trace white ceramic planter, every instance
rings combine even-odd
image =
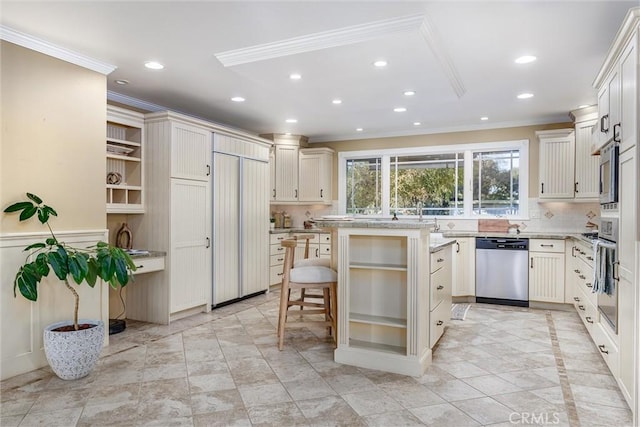
[[[58,322],[47,326],[44,331],[44,348],[46,357],[51,368],[58,377],[65,380],[72,380],[81,378],[89,374],[95,366],[99,358],[103,344],[105,335],[104,323],[99,320],[79,319],[79,323],[87,323],[97,325],[93,328],[76,331],[64,332],[54,332],[53,329],[74,323],[70,321]]]

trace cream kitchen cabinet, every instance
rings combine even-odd
[[[530,239],[529,244],[529,301],[564,303],[565,297],[565,244],[564,240],[540,239]]]
[[[453,266],[452,271],[453,275],[452,282],[452,297],[475,296],[475,238],[456,238],[456,242],[453,246]]]
[[[173,320],[198,312],[209,311],[211,306],[211,186],[209,173],[210,169],[211,131],[205,122],[171,112],[159,112],[145,115],[146,151],[145,177],[148,189],[147,203],[148,209],[147,213],[130,221],[130,226],[135,235],[136,246],[166,252],[165,269],[152,275],[142,275],[136,278],[136,285],[128,289],[128,298],[141,303],[127,307],[127,316],[133,319],[166,324]]]
[[[598,197],[598,177],[599,165],[598,158],[591,155],[591,145],[593,126],[595,126],[595,108],[571,112],[576,121],[575,129],[562,129],[536,132],[539,142],[539,200],[569,200],[596,201]]]
[[[326,203],[330,205],[332,197],[332,170],[334,150],[327,148],[308,148],[299,150],[299,195],[298,200],[301,202]]]
[[[431,253],[430,268],[430,333],[429,331],[430,343],[429,345],[432,349],[444,332],[445,327],[449,325],[451,316],[452,294],[452,270],[453,266],[452,251],[452,245],[446,245]]]
[[[574,196],[575,200],[591,201],[598,202],[599,194],[599,155],[592,155],[592,142],[597,122],[597,113],[595,105],[583,109],[572,111],[570,115],[574,118],[575,126],[575,167]]]
[[[273,200],[280,202],[297,202],[299,199],[298,176],[299,172],[299,147],[291,145],[275,145],[275,184],[272,190]]]
[[[109,105],[107,109],[106,138],[106,207],[107,213],[118,213],[127,214],[144,213],[145,208],[144,191],[144,145],[145,141],[144,134],[144,114]]]
[[[270,247],[269,251],[270,259],[270,286],[279,284],[282,280],[284,256],[284,249],[280,244],[281,240],[291,238],[298,234],[304,234],[298,232],[290,233],[274,233],[270,234]],[[309,258],[331,258],[331,233],[310,233],[304,232],[313,236],[309,241]],[[294,256],[296,261],[304,258],[306,241],[300,240],[296,248]]]

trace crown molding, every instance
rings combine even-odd
[[[107,90],[107,100],[130,106],[142,110],[150,112],[155,112],[169,110],[169,109],[160,105],[149,102],[118,93],[110,90]]]
[[[458,97],[461,98],[466,92],[465,87],[451,59],[443,45],[436,29],[425,15],[423,20],[419,29],[420,34],[429,46],[444,73],[448,79],[451,86]]]
[[[423,15],[411,15],[403,17],[383,20],[331,30],[243,48],[216,53],[214,56],[226,67],[259,61],[334,47],[358,43],[398,33],[414,31],[420,28],[423,21]]]
[[[113,65],[91,58],[87,56],[56,45],[10,28],[0,25],[0,39],[47,55],[88,69],[102,74],[107,75],[114,71],[117,67]]]

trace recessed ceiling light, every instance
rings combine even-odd
[[[231,98],[231,100],[234,102],[244,102],[245,100],[245,98],[238,96],[236,96]]]
[[[407,96],[411,96],[415,95],[415,91],[409,90],[408,90],[404,92],[404,95]]]
[[[288,77],[292,80],[300,80],[302,78],[301,74],[297,73],[293,73]]]
[[[332,103],[337,105],[342,103],[342,100],[338,99],[334,99],[333,101],[332,99]]]
[[[516,98],[521,99],[526,99],[531,98],[535,95],[531,93],[522,93],[516,96],[518,97]]]
[[[119,85],[125,85],[129,84],[129,81],[124,79],[118,79],[113,81]]]
[[[392,111],[397,112],[405,112],[408,110],[404,107],[397,107]]]
[[[529,55],[524,55],[515,59],[515,63],[520,64],[525,64],[533,62],[537,59],[535,56]]]
[[[363,130],[363,128],[356,128],[357,133],[358,132],[362,132]]]
[[[149,61],[145,63],[145,67],[151,69],[156,70],[160,70],[164,68],[164,65],[158,62],[154,61]]]
[[[412,125],[416,126],[420,126],[421,124],[422,123],[417,121],[412,123],[414,124]]]
[[[379,61],[375,61],[373,64],[375,67],[382,68],[387,66],[387,61],[383,60],[377,60]]]
[[[480,118],[480,120],[485,121],[487,121],[489,118],[486,116],[484,116]]]
[[[287,119],[286,118],[286,123],[297,123],[297,119],[291,118]]]

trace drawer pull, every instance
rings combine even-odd
[[[278,258],[277,261],[284,261],[284,258]]]
[[[583,280],[587,278],[583,275],[579,275],[579,278]]]
[[[275,239],[280,240],[284,240],[284,237],[278,237]]]
[[[277,273],[277,276],[281,276],[285,273]]]
[[[285,249],[282,247],[277,248],[278,251],[282,251]]]
[[[585,311],[585,309],[584,305],[579,305],[578,308],[583,311]]]
[[[601,352],[602,353],[607,354],[609,353],[607,349],[606,351],[605,345],[598,345],[598,347]]]
[[[552,244],[540,244],[541,247],[551,247],[551,248],[555,246]]]
[[[136,269],[140,269],[144,267],[144,265],[140,265],[136,266]]]
[[[574,301],[578,302],[581,300],[579,299],[581,298],[577,297],[572,298],[574,299]]]
[[[592,286],[592,283],[585,283],[585,286],[589,288],[592,288],[593,284]]]
[[[593,257],[589,256],[585,257],[588,259],[586,260],[592,261],[593,259]]]
[[[440,285],[435,289],[440,290],[444,289],[444,286],[442,285]]]
[[[577,274],[580,274],[580,270],[576,269],[573,271]]]
[[[438,258],[437,261],[438,263],[443,262],[444,262],[444,259],[442,258]]]
[[[591,317],[590,316],[586,316],[588,317],[585,317],[585,320],[589,323],[593,324],[594,323]]]
[[[436,324],[438,326],[444,325],[443,324],[444,322],[440,320],[438,320]]]

